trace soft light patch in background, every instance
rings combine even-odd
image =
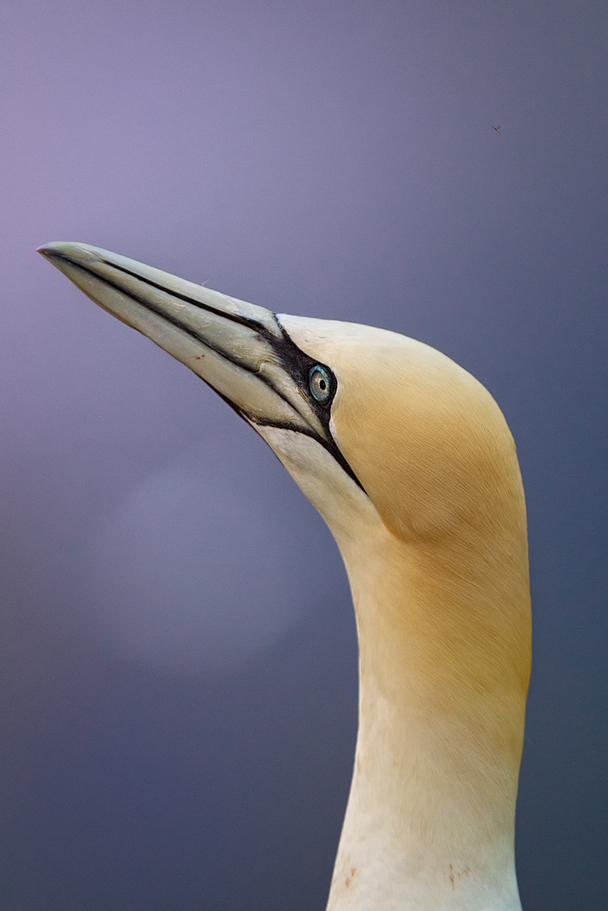
[[[187,454],[169,467],[148,476],[101,522],[91,537],[85,559],[88,571],[85,599],[104,639],[128,656],[169,670],[216,674],[237,670],[294,627],[309,608],[320,602],[327,562],[307,578],[301,555],[308,553],[304,527],[286,514],[284,492],[287,485],[280,483],[276,489],[254,473],[235,473],[235,464],[219,455],[216,444],[208,447]]]

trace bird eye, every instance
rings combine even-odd
[[[315,365],[309,372],[309,384],[310,390],[315,400],[322,404],[326,404],[332,396],[332,384],[330,374],[325,368],[319,365]]]

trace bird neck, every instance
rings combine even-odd
[[[529,668],[529,601],[525,537],[516,534],[499,545],[506,557],[494,560],[491,548],[481,547],[477,557],[440,545],[408,547],[381,528],[356,542],[340,542],[355,602],[360,650],[359,727],[353,778],[327,911],[515,911],[520,908],[514,865],[514,818]]]

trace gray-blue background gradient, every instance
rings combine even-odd
[[[356,729],[356,642],[348,589],[336,547],[320,519],[260,439],[198,379],[142,337],[99,310],[33,251],[50,240],[79,240],[102,246],[278,311],[364,322],[403,332],[436,346],[474,373],[499,400],[517,440],[528,500],[536,652],[518,814],[518,867],[525,911],[608,908],[608,724],[608,615],[606,603],[608,8],[603,0],[313,0],[101,2],[2,0],[0,7],[1,390],[0,394],[1,598],[0,624],[1,750],[0,908],[4,911],[322,911],[347,795]]]

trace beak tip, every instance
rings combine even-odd
[[[82,262],[100,261],[101,257],[95,248],[89,246],[81,243],[73,242],[50,242],[39,247],[36,251],[49,260],[55,259],[72,261],[77,263]]]
[[[47,258],[60,257],[70,250],[76,247],[80,247],[82,245],[68,242],[50,242],[39,247],[36,251]]]

